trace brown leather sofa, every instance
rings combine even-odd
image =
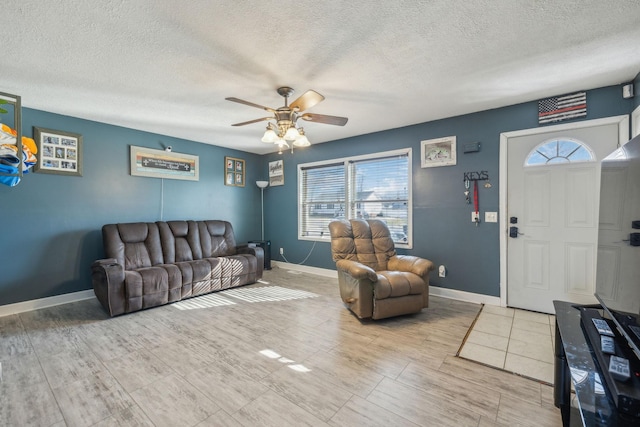
[[[92,279],[95,295],[110,316],[114,316],[178,301],[190,297],[255,282],[262,277],[264,261],[263,249],[259,247],[237,246],[232,226],[229,222],[218,220],[198,221],[170,221],[166,222],[109,224],[102,227],[103,241],[106,259],[97,260],[92,265]]]
[[[380,220],[365,220],[354,219],[331,221],[330,226],[332,256],[337,268],[341,298],[347,307],[359,318],[368,318],[379,319],[418,312],[428,305],[429,289],[429,274],[435,267],[431,261],[413,256],[397,255],[387,224]]]

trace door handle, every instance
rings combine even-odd
[[[509,237],[513,238],[517,238],[519,234],[520,235],[524,235],[524,234],[519,232],[519,228],[517,227],[513,226],[509,228]]]

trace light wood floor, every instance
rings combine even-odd
[[[0,318],[0,425],[5,426],[371,426],[561,426],[560,413],[552,404],[552,387],[455,357],[461,342],[479,310],[479,305],[432,297],[430,307],[419,314],[373,322],[360,322],[345,309],[338,296],[337,280],[275,268],[265,273],[265,283],[248,287],[278,286],[312,292],[318,297],[269,302],[251,302],[215,293],[233,304],[205,308],[166,306],[109,319],[95,299]]]

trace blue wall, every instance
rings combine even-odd
[[[492,296],[499,296],[499,228],[497,223],[483,223],[478,227],[471,223],[472,206],[465,203],[463,177],[464,172],[487,170],[493,186],[490,190],[480,186],[479,196],[481,219],[486,211],[499,212],[499,147],[500,133],[537,127],[537,101],[375,133],[316,145],[306,149],[267,156],[266,162],[282,158],[285,166],[285,185],[265,189],[265,238],[271,240],[274,260],[283,260],[277,251],[282,247],[289,262],[300,263],[312,248],[314,242],[297,240],[297,164],[372,153],[407,147],[411,147],[413,152],[413,218],[414,224],[413,249],[398,252],[425,257],[448,268],[447,278],[432,277],[432,283],[437,286]],[[585,120],[627,114],[633,109],[633,102],[622,98],[621,85],[587,91],[588,114]],[[422,169],[420,165],[420,141],[453,135],[457,137],[457,166]],[[335,265],[331,259],[329,243],[318,242],[305,265],[334,269]],[[481,142],[481,151],[463,155],[462,147],[469,142]],[[311,140],[313,137],[312,124],[305,127]]]
[[[260,236],[260,191],[253,183],[258,178],[255,174],[262,162],[261,156],[228,149],[25,108],[23,112],[23,133],[31,137],[33,126],[78,133],[83,136],[83,177],[34,173],[26,175],[16,187],[0,186],[0,237],[0,305],[91,289],[90,266],[93,261],[103,257],[101,226],[108,223],[140,221],[151,222],[163,219],[225,219],[233,224],[238,242],[245,242]],[[171,145],[174,152],[200,156],[200,178],[198,182],[131,176],[129,172],[129,145],[162,149],[162,144]],[[224,155],[246,159],[248,185],[244,187],[225,186],[223,181]],[[164,210],[160,204],[164,185]]]
[[[480,211],[498,211],[499,153],[499,134],[503,132],[537,127],[537,102],[523,104],[325,143],[283,154],[262,156],[30,109],[23,109],[23,132],[30,137],[34,126],[83,134],[84,141],[84,176],[78,177],[33,173],[25,176],[19,185],[12,188],[0,185],[0,222],[3,226],[0,236],[0,305],[91,289],[90,264],[104,256],[100,229],[105,223],[183,219],[224,219],[232,222],[239,243],[260,237],[260,191],[253,183],[268,177],[268,161],[284,158],[285,185],[265,189],[265,238],[272,240],[272,258],[279,260],[278,248],[283,246],[288,262],[299,263],[313,250],[305,265],[333,269],[329,243],[297,240],[297,164],[409,147],[413,149],[413,187],[414,249],[401,252],[427,257],[450,268],[446,279],[433,278],[434,285],[493,296],[499,296],[499,225],[483,223],[477,228],[470,221],[471,206],[464,203],[463,172],[487,170],[494,187],[480,190]],[[172,145],[174,151],[199,156],[201,169],[199,182],[137,177],[129,175],[129,145],[161,149],[163,145]],[[629,114],[637,104],[637,99],[622,100],[620,85],[588,91],[588,119]],[[420,168],[420,140],[457,135],[458,161],[456,166],[425,169]],[[240,157],[247,161],[247,187],[228,187],[223,184],[224,156]],[[476,141],[482,144],[480,153],[462,154],[463,144]],[[316,125],[310,124],[308,130],[311,139]]]

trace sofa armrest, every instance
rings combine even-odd
[[[428,274],[436,268],[432,261],[420,257],[405,255],[397,255],[390,258],[387,266],[389,270],[410,272],[415,274],[424,278],[428,284]]]
[[[124,267],[118,263],[116,259],[111,258],[94,261],[91,266],[92,272],[92,282],[95,295],[107,312],[112,316],[125,313],[126,308],[125,285],[125,276]]]
[[[236,249],[237,253],[242,254],[250,254],[255,256],[260,259],[264,259],[264,252],[263,248],[255,245],[246,244],[248,245],[240,245],[236,247]]]
[[[373,282],[377,282],[377,273],[371,268],[361,263],[351,260],[341,259],[336,262],[337,269],[343,271],[356,280],[367,279]]]

